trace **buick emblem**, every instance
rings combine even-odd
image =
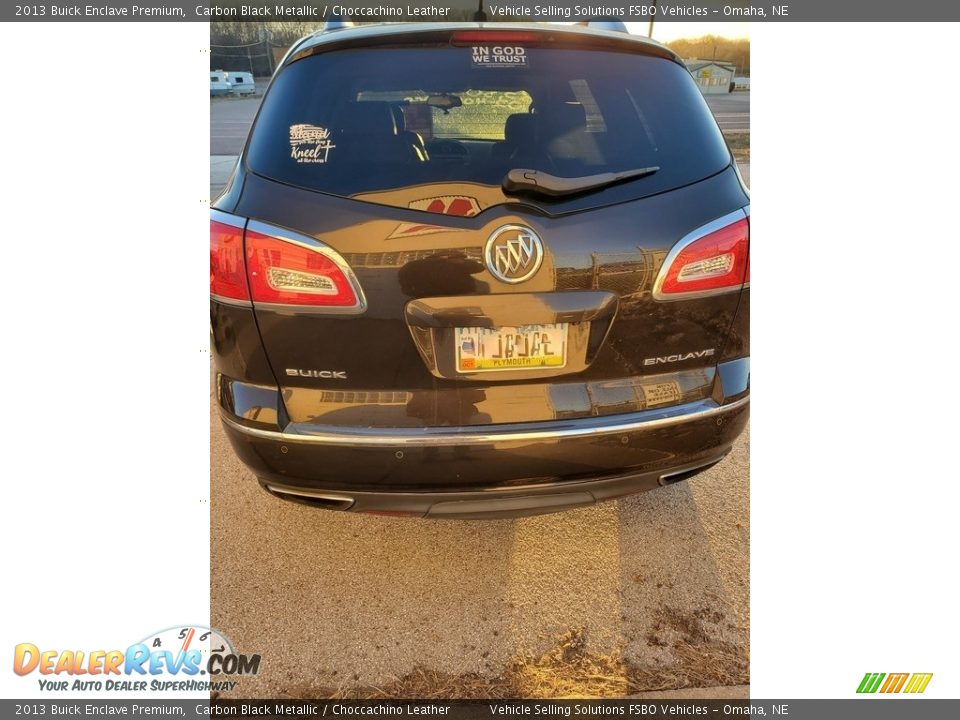
[[[530,228],[519,225],[505,225],[494,231],[487,241],[485,248],[485,263],[490,272],[498,279],[506,283],[515,284],[527,280],[537,272],[543,260],[543,246],[540,237]]]

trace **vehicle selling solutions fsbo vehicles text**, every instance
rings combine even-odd
[[[535,19],[554,18],[570,19],[575,18],[600,17],[621,18],[626,16],[647,18],[654,17],[676,18],[706,16],[710,13],[705,7],[674,5],[633,5],[618,7],[588,4],[567,6],[549,4],[525,5],[495,4],[488,7],[493,17],[510,15],[522,18],[531,18]]]

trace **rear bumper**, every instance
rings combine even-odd
[[[223,425],[237,453],[271,494],[328,508],[365,512],[395,512],[435,517],[491,517],[550,512],[581,506],[655,488],[687,477],[723,459],[747,423],[750,397],[745,394],[723,405],[711,399],[623,415],[478,428],[371,429],[365,428],[319,428],[290,424],[282,431],[247,425],[242,419],[222,411]]]
[[[266,491],[278,497],[330,509],[389,514],[397,514],[435,518],[479,519],[541,514],[587,506],[603,501],[637,493],[684,480],[722,460],[725,454],[668,472],[639,473],[577,482],[552,483],[518,488],[500,488],[488,491],[415,493],[403,492],[326,492],[309,488],[289,486],[261,478],[260,483]]]

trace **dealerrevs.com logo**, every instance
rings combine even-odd
[[[217,631],[204,626],[187,625],[173,627],[151,634],[123,650],[68,650],[42,649],[31,643],[22,643],[15,646],[13,670],[19,676],[40,675],[37,679],[40,689],[46,691],[231,691],[238,683],[231,677],[255,675],[259,672],[261,656],[237,653],[229,639]]]
[[[875,693],[888,694],[895,694],[899,693],[912,694],[923,693],[933,676],[933,673],[866,673],[860,683],[856,691],[859,694],[871,694]]]

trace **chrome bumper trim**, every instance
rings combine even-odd
[[[303,425],[289,424],[284,432],[246,426],[234,420],[221,408],[221,417],[224,424],[250,437],[284,443],[353,446],[405,447],[483,445],[514,442],[521,443],[613,435],[641,430],[647,430],[704,419],[724,414],[746,405],[750,401],[747,396],[726,405],[718,405],[712,400],[707,399],[657,410],[648,410],[628,415],[586,418],[545,423],[529,423],[530,427],[525,429],[520,425],[503,426],[501,430],[485,430],[452,429],[443,427],[410,430],[371,428],[329,428],[316,432],[306,432]]]

